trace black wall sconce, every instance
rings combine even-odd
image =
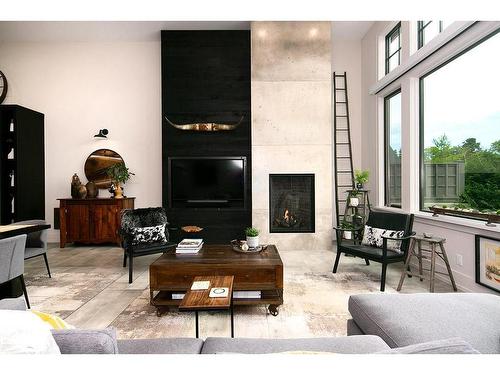
[[[94,138],[100,138],[102,139],[107,138],[108,133],[109,133],[108,129],[100,129],[98,134],[94,135]]]

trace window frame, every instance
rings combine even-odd
[[[425,45],[424,40],[424,36],[425,28],[433,22],[436,22],[431,20],[432,21],[417,21],[417,50],[421,48]],[[439,32],[440,34],[443,30],[443,21],[436,21],[439,22]],[[426,22],[425,24],[423,23]]]
[[[398,66],[401,65],[401,49],[402,51],[401,42],[401,22],[398,22],[396,26],[385,36],[385,72],[386,76],[390,71],[389,69],[390,67],[390,63],[389,65],[390,58],[397,54],[398,56]],[[390,43],[390,39],[394,34],[398,34],[398,48],[393,54],[389,55],[390,47],[389,49]]]
[[[418,211],[420,212],[431,213],[432,211],[424,208],[424,196],[425,182],[424,149],[425,151],[424,142],[424,129],[425,125],[424,116],[424,79],[473,49],[489,39],[500,33],[500,28],[483,37],[468,47],[424,74],[418,77],[419,81],[418,86],[418,99],[419,103],[418,108],[418,123],[419,145],[418,149],[419,155],[418,154],[419,164],[419,194]],[[444,214],[444,216],[458,217],[479,222],[484,221],[484,219],[471,216],[454,215],[449,213]]]
[[[389,104],[391,99],[395,96],[402,93],[401,88],[398,88],[387,95],[383,97],[384,103],[383,117],[384,127],[384,182],[385,186],[384,191],[384,206],[391,208],[402,208],[402,201],[399,205],[389,204],[390,190],[389,192],[390,182],[389,158],[390,136],[390,108]],[[402,107],[401,112],[402,114]],[[402,128],[402,122],[401,125]]]

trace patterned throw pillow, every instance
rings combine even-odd
[[[399,238],[404,236],[404,231],[396,231],[377,228],[365,225],[362,242],[363,245],[372,246],[382,248],[383,244],[383,240],[382,235],[387,237],[388,236],[394,238]],[[387,240],[387,249],[400,253],[401,253],[401,241]]]
[[[143,244],[148,244],[158,242],[167,242],[165,231],[165,224],[161,225],[151,227],[133,228],[132,233],[133,237],[132,244],[133,246]]]

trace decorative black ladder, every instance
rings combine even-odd
[[[342,75],[335,72],[333,74],[333,92],[334,126],[334,165],[335,187],[335,199],[337,226],[340,226],[343,219],[347,201],[347,191],[355,188],[352,155],[350,128],[349,111],[347,84],[347,76],[345,71]]]

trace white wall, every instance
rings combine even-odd
[[[383,206],[384,177],[383,168],[383,97],[398,86],[402,87],[402,127],[403,141],[402,145],[403,161],[403,208],[408,211],[413,211],[416,215],[414,229],[417,233],[429,232],[447,239],[445,245],[454,275],[459,289],[466,291],[492,292],[490,290],[475,283],[475,247],[474,242],[475,234],[483,235],[500,239],[500,228],[485,227],[484,223],[470,220],[446,217],[432,218],[429,214],[419,212],[417,203],[418,183],[415,176],[419,176],[416,162],[418,146],[418,112],[415,91],[418,80],[415,70],[406,74],[379,95],[370,95],[369,91],[378,80],[380,67],[377,58],[377,51],[380,40],[394,23],[388,22],[376,22],[370,29],[362,40],[362,151],[362,166],[372,172],[372,176],[369,186],[372,192],[371,196],[376,206]],[[467,39],[467,32],[444,49],[445,53],[452,54],[454,49],[462,48]],[[402,37],[402,65],[409,57],[410,40],[406,37]],[[403,32],[409,29],[410,22],[402,22]],[[435,53],[433,58],[442,61],[443,53]],[[432,58],[425,61],[427,71],[431,68]],[[463,259],[463,265],[457,265],[457,255],[461,255]],[[445,271],[444,267],[437,267],[441,272]],[[439,277],[446,281],[450,281],[445,277]],[[417,181],[412,187],[411,181]]]
[[[160,46],[159,42],[127,42],[36,43],[0,43],[0,65],[9,82],[9,92],[5,104],[17,104],[45,113],[46,219],[53,224],[53,208],[58,206],[57,198],[70,197],[70,181],[73,173],[78,173],[82,182],[86,183],[83,167],[87,156],[93,151],[100,148],[109,148],[118,152],[124,159],[127,165],[136,175],[125,186],[125,194],[136,197],[136,207],[161,205],[161,95]],[[99,141],[92,137],[102,128],[110,129],[109,140]],[[58,231],[51,230],[49,241],[58,242]],[[101,189],[101,195],[106,196],[108,192]]]
[[[251,26],[252,34],[252,151],[253,225],[261,229],[263,242],[277,243],[280,249],[293,248],[331,248],[332,238],[332,160],[331,96],[331,22],[253,22]],[[315,233],[299,234],[283,234],[269,233],[269,173],[315,173]]]
[[[361,95],[362,97],[361,86],[362,77],[361,72],[361,39],[347,39],[342,36],[337,36],[334,28],[332,34],[332,72],[340,73],[347,72],[348,95],[350,114],[351,137],[353,156],[353,164],[355,169],[361,168],[362,160],[362,143],[361,120],[362,110]]]

